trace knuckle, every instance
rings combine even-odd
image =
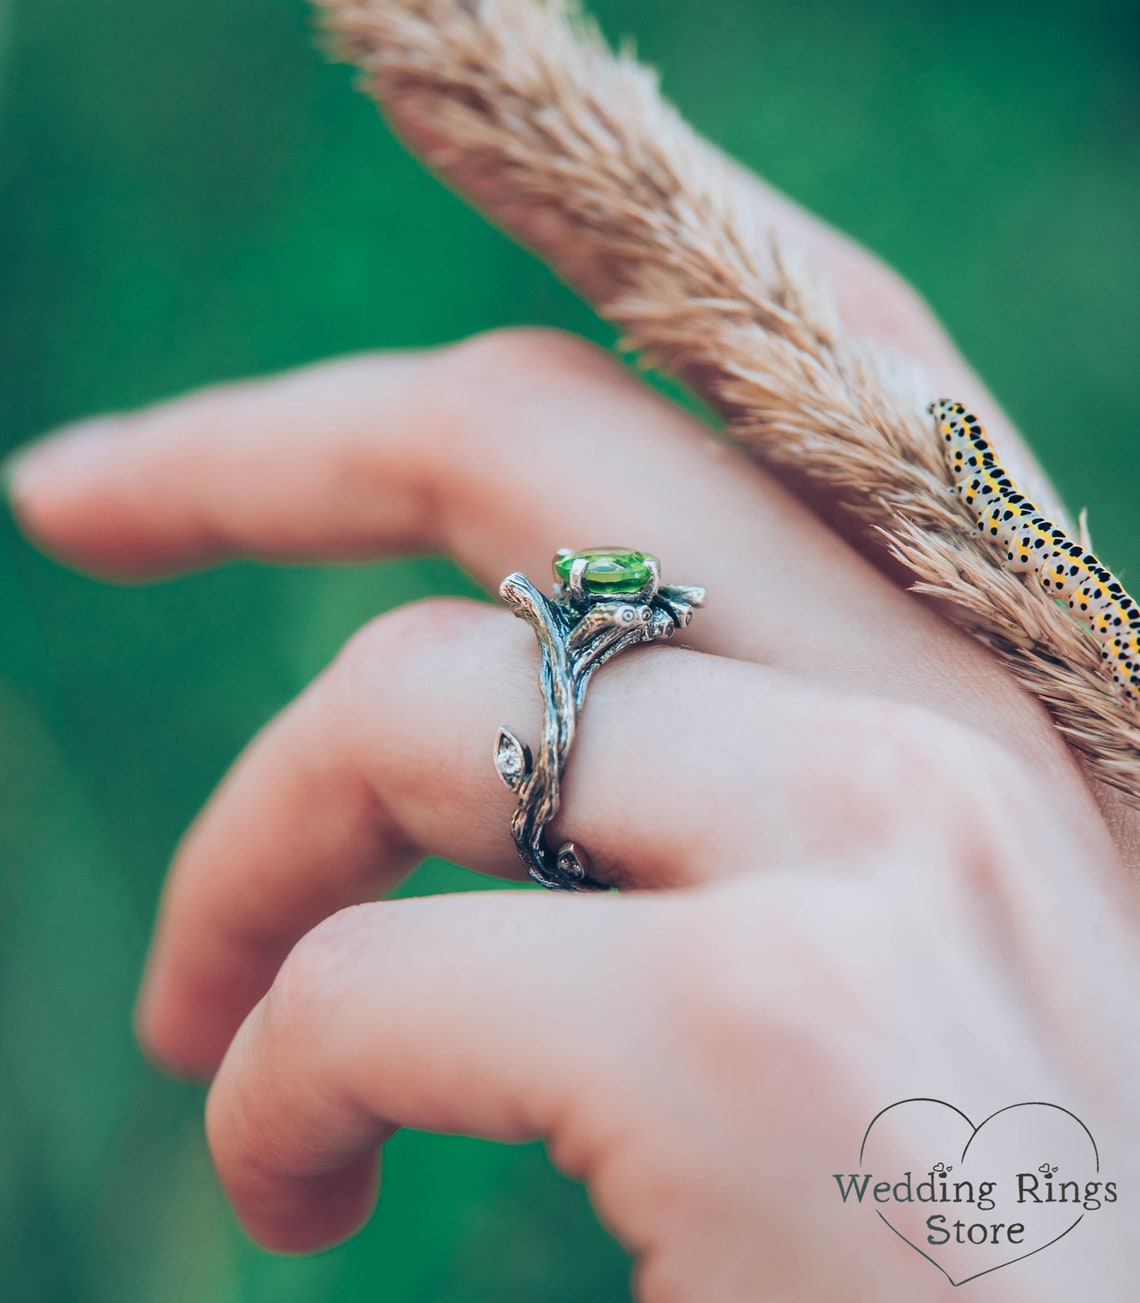
[[[660,949],[661,969],[659,980],[668,994],[676,1049],[716,1082],[734,1081],[762,1102],[776,1103],[788,1092],[795,1094],[830,1080],[839,1069],[838,1052],[820,1018],[825,1008],[834,1014],[833,1002],[841,989],[836,961],[818,940],[817,900],[801,898],[802,892],[784,898],[765,889],[762,900],[738,899],[756,893],[757,884],[731,888],[740,908],[725,909],[723,900],[706,903],[678,918]]]
[[[321,921],[298,941],[285,959],[265,1000],[262,1015],[269,1031],[287,1022],[291,1033],[316,1034],[328,1025],[330,1017],[347,1001],[351,1002],[354,975],[365,952],[374,946],[383,907],[374,902],[345,908]]]
[[[429,598],[401,606],[374,618],[354,633],[341,650],[332,668],[333,677],[344,684],[352,700],[360,701],[359,691],[392,693],[401,691],[401,674],[411,670],[421,661],[424,646],[458,645],[470,637],[472,626],[485,609],[479,603],[459,598]]]
[[[560,383],[573,382],[622,368],[609,354],[586,340],[564,331],[544,328],[519,327],[495,330],[469,338],[449,349],[449,365],[452,378],[462,387],[474,385],[483,391],[491,389],[510,394]]]
[[[469,803],[487,799],[487,787],[498,783],[488,757],[494,734],[483,735],[485,708],[499,681],[479,673],[484,666],[500,667],[497,652],[506,639],[518,639],[526,631],[505,612],[479,602],[456,599],[431,599],[402,607],[373,620],[349,640],[311,698],[314,717],[337,757],[335,778],[362,792],[361,811],[400,856],[414,858],[429,852],[482,854],[482,842],[458,812]],[[494,834],[505,834],[505,823]]]
[[[828,811],[827,826],[838,831],[841,846],[850,844],[852,837],[869,846],[880,847],[895,837],[901,814],[917,805],[925,807],[947,779],[936,717],[919,717],[920,712],[878,701],[848,701],[828,715],[820,762],[803,775],[803,800]]]
[[[904,707],[890,710],[874,709],[862,721],[866,748],[874,763],[863,770],[865,779],[872,777],[883,794],[895,805],[923,803],[944,792],[947,784],[954,781],[955,768],[950,761],[957,744],[957,729],[933,714]]]
[[[934,313],[919,293],[896,273],[890,270],[885,276],[877,311],[879,328],[890,341],[903,345],[908,342],[913,342],[914,338],[941,332]]]
[[[904,812],[927,820],[932,833],[957,812],[1014,803],[1015,793],[1020,790],[1020,770],[1012,754],[995,739],[920,707],[870,701],[857,704],[846,721],[851,734],[850,751],[837,779],[845,784],[855,806],[879,820],[894,824]]]
[[[892,268],[877,259],[868,257],[854,265],[848,284],[848,295],[857,301],[862,332],[886,344],[913,354],[917,340],[924,346],[934,345],[945,346],[944,333],[934,313],[917,289]]]
[[[909,859],[916,850],[927,857],[925,871],[945,881],[960,904],[999,908],[1013,882],[1045,849],[1054,827],[1032,776],[1012,749],[995,737],[919,707],[899,706],[885,711],[879,703],[869,703],[856,715],[861,741],[852,751],[858,762],[847,767],[855,776],[842,779],[836,805],[848,829],[858,827],[867,843],[905,848]],[[898,860],[894,854],[883,861],[890,866]]]
[[[913,730],[910,743],[901,753],[901,765],[913,767],[912,783],[929,810],[947,813],[969,811],[980,826],[1002,824],[1016,828],[1036,822],[1034,811],[1037,804],[1033,783],[1016,753],[993,736],[940,717],[934,717],[920,732]]]
[[[442,353],[431,393],[424,396],[430,409],[417,450],[420,490],[442,543],[457,546],[454,530],[470,531],[473,521],[485,517],[487,501],[503,501],[503,482],[562,474],[565,457],[566,412],[575,411],[580,425],[590,404],[609,399],[633,383],[621,363],[600,348],[571,334],[549,329],[516,328],[495,331],[465,340]]]

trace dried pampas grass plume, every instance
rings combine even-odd
[[[976,531],[968,507],[948,491],[949,478],[924,405],[934,397],[901,364],[844,331],[825,295],[757,231],[733,170],[660,98],[655,77],[626,51],[613,54],[571,0],[321,0],[336,45],[367,74],[368,86],[419,154],[540,252],[557,252],[557,268],[648,362],[679,375],[724,417],[728,434],[757,459],[821,489],[882,535],[891,552],[917,576],[916,590],[942,599],[957,623],[993,648],[1021,683],[1041,699],[1094,775],[1140,805],[1140,718],[1101,674],[1099,649],[1075,619],[1037,587],[1002,569],[1000,552]]]

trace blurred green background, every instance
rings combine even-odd
[[[68,574],[31,552],[5,519],[0,526],[0,1277],[2,1303],[151,1303],[614,1300],[629,1298],[627,1260],[595,1223],[581,1191],[552,1172],[541,1152],[405,1133],[390,1144],[380,1215],[351,1245],[313,1260],[284,1261],[256,1251],[236,1229],[216,1188],[200,1130],[201,1092],[160,1078],[134,1050],[127,1020],[154,904],[171,846],[239,747],[377,610],[427,592],[471,591],[463,575],[434,559],[321,571],[240,565],[150,588],[120,590]],[[346,350],[436,343],[505,323],[554,323],[608,342],[610,334],[542,269],[417,169],[352,86],[350,73],[314,53],[310,11],[290,0],[0,0],[0,442],[6,448],[89,411],[138,405],[204,382],[282,368]],[[923,290],[1031,438],[1073,505],[1089,504],[1099,550],[1127,575],[1140,569],[1133,507],[1140,484],[1134,356],[1140,336],[1140,9],[1131,1],[928,0],[605,0],[599,12],[610,34],[634,33],[680,107],[706,132],[891,260]],[[462,871],[429,865],[411,890],[472,885]]]

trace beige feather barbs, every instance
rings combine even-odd
[[[338,48],[366,72],[369,90],[405,129],[416,152],[478,202],[493,199],[498,214],[541,253],[558,249],[557,268],[648,362],[678,374],[724,417],[727,433],[757,459],[820,485],[886,538],[890,551],[916,575],[915,590],[940,597],[957,623],[993,648],[1022,684],[1041,699],[1094,775],[1140,805],[1140,716],[1102,670],[1101,650],[1085,625],[1034,581],[1009,569],[999,540],[979,531],[970,507],[956,491],[926,407],[930,395],[904,366],[844,331],[824,294],[756,232],[734,167],[707,147],[659,95],[655,76],[626,52],[612,54],[571,0],[320,0]],[[1027,484],[1040,501],[1048,490]]]

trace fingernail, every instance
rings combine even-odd
[[[13,504],[32,490],[37,482],[45,482],[49,479],[82,473],[101,457],[118,423],[114,417],[100,417],[80,422],[43,436],[16,448],[0,462],[0,490]]]

